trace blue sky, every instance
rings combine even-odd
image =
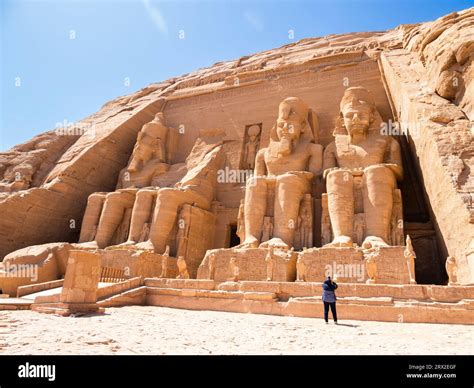
[[[474,6],[474,1],[407,0],[395,1],[356,0],[292,1],[159,1],[150,0],[66,1],[0,0],[1,82],[0,107],[0,152],[54,127],[59,122],[74,122],[98,110],[106,102],[118,96],[131,93],[153,82],[159,81],[225,60],[280,46],[304,38],[345,32],[386,30],[403,23],[413,23],[432,20],[448,13]],[[294,29],[294,40],[289,39],[288,32]]]

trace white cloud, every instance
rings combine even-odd
[[[154,23],[155,25],[159,30],[161,32],[166,35],[168,35],[168,27],[166,22],[160,10],[148,0],[142,0],[143,3],[148,14]]]
[[[254,12],[252,11],[249,10],[245,11],[243,16],[247,23],[248,23],[257,31],[261,32],[264,28],[264,24],[261,18]]]

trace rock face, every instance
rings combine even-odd
[[[321,265],[356,265],[362,281],[383,283],[447,283],[445,260],[448,255],[455,257],[449,270],[459,284],[474,283],[474,190],[473,103],[474,7],[429,23],[401,26],[386,32],[345,34],[303,40],[276,49],[221,63],[143,89],[133,94],[110,101],[97,113],[67,128],[41,135],[0,155],[0,214],[0,255],[22,260],[31,253],[14,250],[37,244],[80,241],[73,249],[96,249],[109,266],[115,253],[123,267],[137,267],[134,257],[149,253],[164,256],[162,274],[225,280],[314,281],[324,274]],[[407,232],[414,244],[408,255],[404,246]],[[338,248],[345,250],[344,263],[335,263]],[[52,252],[39,248],[41,262]],[[54,277],[65,273],[64,267]]]
[[[473,201],[474,185],[472,169],[474,160],[473,126],[473,100],[474,8],[462,12],[450,14],[433,22],[404,28],[403,48],[382,53],[381,62],[389,92],[397,119],[406,133],[411,151],[418,159],[418,165],[435,225],[442,248],[442,256],[452,255],[456,257],[459,278],[465,283],[473,282],[474,278],[474,212]]]

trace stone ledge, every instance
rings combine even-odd
[[[338,283],[339,287],[336,293],[338,297],[359,297],[363,298],[378,297],[389,297],[399,300],[413,299],[422,301],[427,300],[452,303],[474,298],[474,286],[449,286],[427,285],[402,285],[347,283]],[[190,279],[145,279],[145,285],[151,287],[182,289],[180,288],[208,290],[275,293],[279,296],[291,297],[320,296],[322,292],[321,282],[273,282],[261,281],[215,282],[210,280]]]
[[[153,295],[166,295],[184,297],[211,298],[247,300],[273,301],[277,301],[277,295],[273,293],[259,292],[226,291],[222,290],[209,290],[187,289],[165,288],[147,287],[147,297]]]
[[[173,288],[194,288],[211,290],[215,289],[216,282],[211,280],[199,279],[183,279],[161,278],[145,278],[143,284],[148,287]]]

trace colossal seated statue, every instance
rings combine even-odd
[[[160,188],[156,193],[156,201],[153,212],[148,240],[142,243],[141,247],[152,247],[156,253],[162,253],[165,249],[171,232],[178,218],[179,210],[185,204],[193,205],[205,210],[211,210],[211,202],[215,199],[217,180],[217,172],[221,165],[223,160],[222,143],[220,140],[213,142],[207,142],[200,138],[196,142],[191,152],[186,161],[186,175],[172,187],[168,187]],[[129,238],[129,242],[137,242]]]
[[[243,210],[244,229],[243,227],[244,240],[240,246],[244,248],[256,248],[261,244],[274,246],[288,249],[294,246],[294,239],[302,202],[306,195],[311,193],[313,178],[322,173],[322,163],[323,147],[316,143],[318,132],[316,116],[300,98],[290,97],[280,102],[278,118],[272,130],[269,146],[258,151],[255,162],[254,176],[247,182]],[[268,223],[271,217],[273,224],[264,228]],[[262,241],[264,237],[271,237],[268,242]],[[271,236],[267,231],[271,229]],[[310,233],[305,229],[306,234]]]
[[[353,238],[363,239],[362,248],[393,245],[399,245],[392,236],[394,228],[403,228],[402,216],[398,213],[396,222],[392,222],[395,212],[400,213],[400,209],[394,209],[394,202],[401,206],[396,180],[402,180],[403,173],[399,143],[391,136],[382,135],[380,131],[381,118],[369,91],[361,87],[354,87],[346,89],[340,104],[340,114],[334,134],[335,140],[327,146],[324,152],[324,176],[327,187],[327,205],[333,238],[327,245],[336,247],[353,246]],[[322,231],[328,229],[323,220]]]
[[[116,191],[109,193],[95,193],[90,195],[83,220],[79,242],[83,243],[95,240],[99,248],[103,248],[114,243],[122,242],[124,231],[117,231],[124,217],[131,218],[130,210],[136,202],[140,204],[140,209],[147,205],[143,199],[144,195],[139,189],[153,185],[155,179],[169,170],[170,165],[166,163],[166,150],[165,146],[170,129],[165,126],[163,113],[159,112],[152,121],[144,125],[138,135],[137,140],[127,167],[120,172]],[[139,230],[133,229],[133,223],[130,232],[135,237],[140,234],[143,225],[139,225]]]
[[[186,162],[171,165],[166,163],[168,150],[164,146],[171,130],[165,126],[163,114],[159,113],[152,122],[145,124],[138,136],[129,164],[120,174],[117,191],[110,193],[94,193],[89,198],[81,231],[80,243],[95,242],[99,248],[138,248],[152,250],[158,253],[164,252],[181,209],[186,204],[196,206],[204,210],[210,210],[211,203],[215,196],[218,166],[221,161],[221,136],[205,136],[198,138]]]

